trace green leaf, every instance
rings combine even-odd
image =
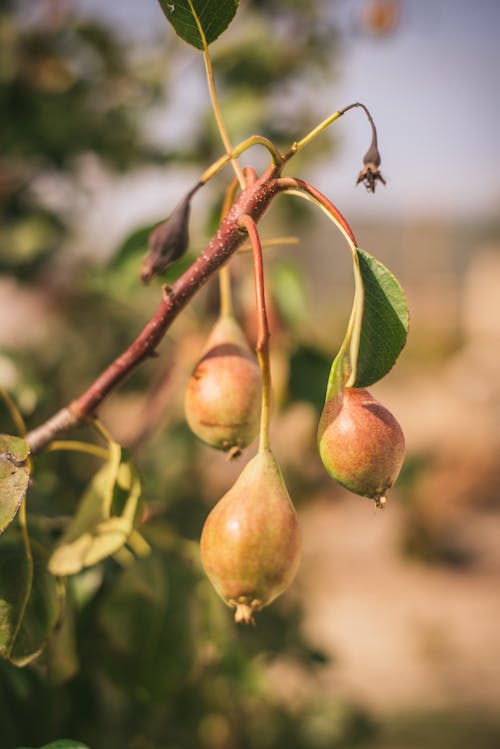
[[[113,444],[111,458],[95,475],[83,496],[77,512],[50,559],[49,568],[54,575],[68,575],[77,573],[84,568],[95,564],[118,551],[127,541],[134,528],[141,491],[141,484],[138,471],[130,460],[124,459],[119,445]]]
[[[364,288],[364,307],[356,374],[355,387],[366,387],[378,381],[388,373],[395,363],[406,341],[409,322],[409,312],[404,292],[394,275],[380,262],[365,251],[358,249],[357,251]]]
[[[29,447],[21,438],[7,435],[0,435],[0,534],[4,532],[16,515],[26,493],[29,481],[29,471],[26,463],[29,453]]]
[[[63,597],[63,586],[47,571],[47,553],[37,541],[31,544],[31,558],[27,555],[25,545],[20,533],[6,533],[0,540],[0,655],[19,666],[23,666],[35,659],[43,649],[60,616]]]
[[[238,0],[192,0],[192,5],[201,25],[207,45],[213,42],[228,26],[234,17],[238,7]],[[195,16],[187,0],[159,0],[162,9],[166,17],[173,27],[178,36],[193,46],[201,50],[205,48],[197,25]]]
[[[355,268],[355,277],[362,286],[364,301],[361,307],[361,296],[355,297],[347,332],[331,368],[327,387],[326,400],[330,400],[342,391],[352,377],[356,347],[353,352],[354,331],[360,323],[359,347],[357,351],[356,375],[352,386],[360,388],[369,386],[384,377],[395,363],[406,341],[408,330],[409,317],[407,303],[403,292],[397,280],[385,266],[368,253],[358,248],[356,254],[359,271]]]

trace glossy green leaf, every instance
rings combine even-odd
[[[29,452],[29,447],[20,437],[0,435],[0,534],[7,528],[14,518],[26,493],[29,481],[29,471],[26,462]]]
[[[357,257],[364,296],[363,307],[357,305],[355,296],[351,318],[344,340],[332,364],[327,387],[326,400],[333,398],[350,382],[354,366],[353,333],[358,319],[361,323],[360,328],[359,347],[357,354],[356,376],[352,386],[361,388],[366,387],[376,382],[386,375],[395,363],[406,341],[408,331],[409,317],[406,298],[397,280],[385,266],[365,251],[357,249]]]
[[[47,553],[37,542],[31,542],[31,558],[27,554],[21,534],[17,532],[4,535],[0,541],[0,655],[19,666],[23,666],[35,659],[43,649],[60,616],[63,598],[63,586],[47,571]]]
[[[49,567],[54,575],[67,575],[74,574],[86,567],[93,565],[118,551],[126,542],[134,527],[141,491],[141,482],[137,470],[131,461],[123,457],[120,446],[115,444],[109,461],[95,475],[85,493],[74,517],[51,557]]]
[[[394,275],[380,262],[365,251],[357,249],[358,259],[364,287],[364,307],[356,374],[355,387],[366,387],[376,382],[386,375],[395,363],[406,341],[409,322],[409,315],[407,303],[403,290]]]
[[[192,5],[202,28],[208,46],[211,43],[222,34],[235,16],[238,6],[238,0],[192,0]],[[204,48],[203,41],[196,22],[196,18],[187,0],[159,0],[162,9],[166,17],[173,27],[178,36],[193,46],[200,50]]]

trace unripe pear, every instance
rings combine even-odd
[[[201,536],[201,558],[206,573],[219,594],[229,606],[236,608],[235,617],[236,622],[253,623],[253,613],[268,605],[288,587],[295,575],[299,563],[301,543],[297,517],[279,468],[270,450],[263,450],[250,460],[232,487],[215,506],[207,517]]]
[[[223,316],[215,324],[207,342],[203,355],[197,364],[189,380],[185,396],[185,412],[187,421],[191,429],[201,440],[215,448],[238,454],[242,449],[251,443],[258,433],[260,413],[261,378],[257,360],[236,320],[229,316]]]
[[[386,503],[386,492],[396,481],[404,459],[405,447],[404,435],[399,424],[391,412],[373,397],[367,390],[348,387],[325,402],[318,430],[318,439],[321,458],[327,470],[334,479],[354,493],[374,499],[378,507]]]

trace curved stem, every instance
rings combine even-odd
[[[325,212],[335,223],[344,235],[351,248],[359,246],[353,231],[344,216],[334,204],[319,190],[312,185],[305,181],[297,178],[287,177],[281,177],[278,181],[281,188],[290,194],[295,194],[301,197],[307,197],[303,195],[304,192],[312,198],[312,202]]]
[[[291,236],[276,237],[272,239],[268,239],[263,241],[261,239],[261,245],[263,249],[268,248],[286,245],[294,245],[299,244],[299,238],[291,235]],[[252,248],[251,244],[245,244],[240,247],[237,254],[241,254],[251,252]],[[285,193],[291,193],[294,191],[285,191]]]
[[[19,435],[24,436],[27,432],[25,424],[21,414],[19,410],[5,388],[0,387],[0,397],[4,402],[9,413],[11,419],[17,430]]]
[[[333,113],[324,120],[300,140],[293,143],[285,153],[283,157],[284,162],[288,160],[304,147],[310,143],[330,125],[350,110],[354,108],[361,108],[367,117],[372,130],[372,144],[377,144],[376,128],[368,108],[360,102],[355,102]]]
[[[234,147],[230,153],[220,157],[209,167],[202,174],[199,181],[201,184],[205,184],[232,160],[242,154],[243,152],[256,145],[260,145],[266,148],[271,155],[273,164],[278,167],[283,164],[284,158],[271,141],[263,136],[257,135],[252,135]]]
[[[356,383],[357,363],[360,343],[364,305],[364,286],[359,264],[356,239],[352,230],[343,216],[333,203],[316,188],[302,180],[291,178],[281,178],[279,181],[281,185],[292,185],[299,189],[290,188],[285,190],[286,193],[295,195],[311,202],[322,210],[337,227],[345,237],[351,251],[355,288],[352,310],[346,333],[341,349],[348,351],[348,373],[345,386],[352,387]]]
[[[261,412],[259,442],[259,452],[270,451],[270,422],[272,393],[269,348],[269,340],[270,336],[266,306],[262,248],[256,224],[252,217],[248,215],[243,215],[240,220],[240,224],[247,230],[253,251],[256,301],[258,316],[258,337],[256,348],[261,374],[262,383],[261,400]]]
[[[84,453],[106,460],[109,458],[109,451],[106,449],[93,444],[75,440],[53,440],[47,447],[47,451],[72,451]]]

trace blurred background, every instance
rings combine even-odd
[[[212,47],[217,86],[233,142],[259,131],[284,148],[336,109],[358,100],[368,105],[377,124],[385,185],[371,195],[355,183],[371,134],[360,110],[350,112],[292,162],[287,171],[318,185],[346,215],[361,245],[395,272],[407,293],[411,314],[410,339],[396,367],[372,392],[398,417],[407,437],[408,459],[384,513],[330,481],[316,453],[315,434],[330,364],[340,343],[352,300],[351,261],[326,217],[293,198],[278,198],[262,223],[263,236],[296,235],[300,244],[267,250],[267,273],[272,309],[273,373],[276,403],[272,442],[301,518],[304,540],[302,567],[291,590],[259,616],[256,629],[239,629],[200,571],[196,541],[209,508],[228,489],[255,448],[233,464],[196,441],[185,425],[182,409],[183,390],[217,312],[217,285],[212,282],[171,328],[156,360],[139,369],[105,405],[100,415],[117,440],[131,448],[143,475],[147,514],[144,532],[153,552],[142,559],[113,558],[68,580],[67,613],[41,658],[24,670],[0,662],[0,748],[35,747],[60,737],[80,739],[94,749],[236,749],[357,747],[363,749],[491,749],[500,745],[500,473],[500,373],[497,293],[500,286],[500,180],[497,162],[500,4],[494,0],[244,0],[232,25]],[[85,388],[137,333],[157,305],[161,286],[140,287],[137,276],[149,232],[222,150],[209,107],[201,56],[174,36],[156,1],[0,0],[0,210],[0,378],[33,428]],[[93,457],[51,452],[38,458],[28,509],[34,527],[43,522],[54,540],[98,465]],[[193,203],[189,261],[204,247],[215,227],[228,169],[197,195]],[[231,263],[237,316],[254,339],[253,282],[249,255],[241,254]],[[0,432],[13,431],[5,411],[1,411]],[[251,152],[247,161],[262,169],[263,154]]]

